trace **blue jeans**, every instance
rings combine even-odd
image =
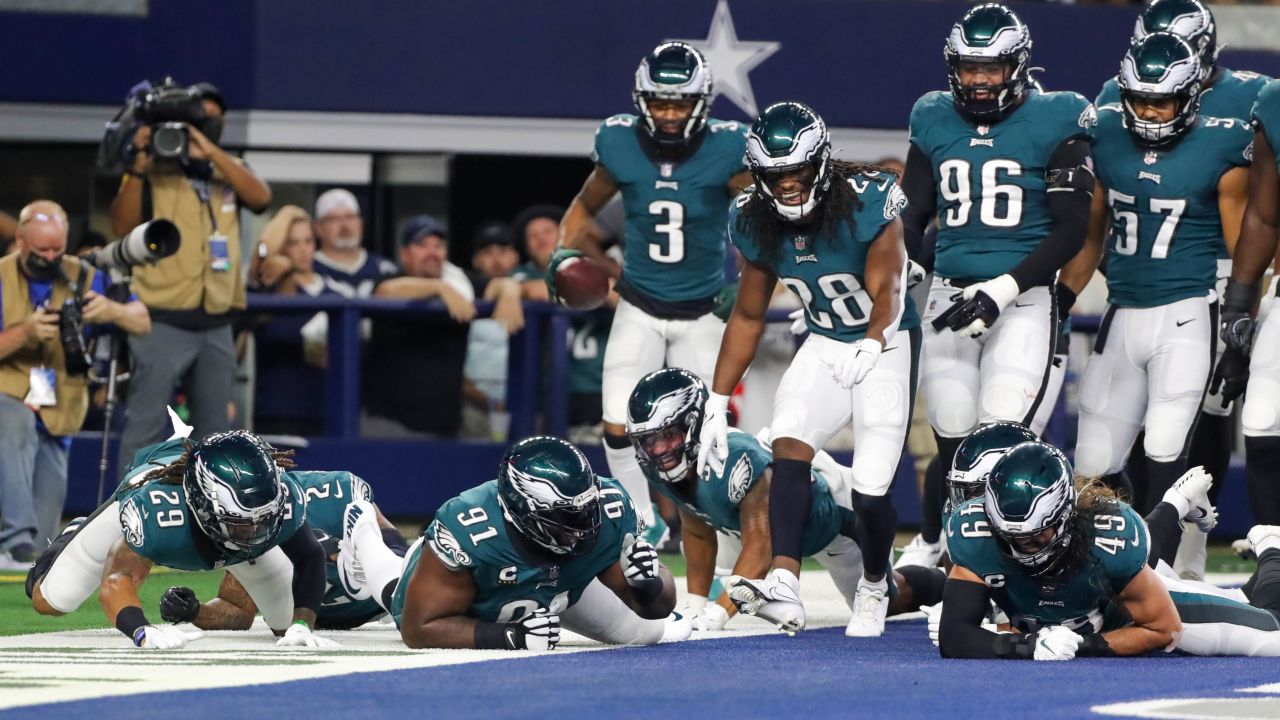
[[[8,549],[24,543],[31,543],[39,550],[58,528],[67,492],[68,453],[63,439],[50,436],[42,426],[38,427],[36,414],[15,398],[0,393],[0,549]]]

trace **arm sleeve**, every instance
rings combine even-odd
[[[307,609],[317,613],[322,602],[326,583],[325,570],[325,554],[308,523],[304,521],[290,539],[280,545],[282,550],[294,565],[292,588],[295,608]]]
[[[1053,220],[1053,228],[1041,241],[1010,273],[1023,291],[1036,286],[1049,284],[1057,271],[1077,254],[1083,246],[1088,224],[1095,178],[1093,174],[1089,140],[1082,137],[1074,137],[1067,140],[1056,149],[1046,169],[1048,206]]]
[[[943,590],[943,609],[939,631],[939,649],[944,658],[987,659],[1030,659],[1034,647],[1034,636],[996,633],[983,629],[981,624],[988,607],[988,594],[985,586],[974,582],[948,579]]]
[[[926,252],[925,243],[926,228],[935,211],[935,190],[931,164],[927,156],[916,144],[912,143],[909,148],[902,186],[908,200],[907,205],[901,214],[904,240],[909,258],[921,264],[928,271],[932,270],[932,249]],[[928,264],[921,260],[927,256]]]

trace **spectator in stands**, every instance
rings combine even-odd
[[[21,211],[16,235],[17,251],[0,260],[0,398],[0,549],[0,570],[26,569],[57,529],[66,494],[69,436],[81,428],[90,401],[85,373],[69,366],[59,332],[59,315],[66,300],[79,296],[85,325],[115,325],[130,333],[145,334],[152,326],[146,307],[135,298],[121,304],[108,299],[106,276],[77,258],[67,255],[67,218],[60,205],[44,199],[30,204]]]
[[[533,205],[518,213],[512,225],[513,232],[525,249],[527,261],[513,272],[512,276],[521,281],[525,297],[532,300],[548,301],[548,296],[544,276],[556,247],[560,219],[564,212],[563,208],[550,205]]]
[[[254,393],[254,431],[261,433],[316,435],[322,433],[324,425],[324,374],[328,320],[327,312],[311,314],[285,314],[273,317],[255,329],[256,349],[256,379]],[[258,292],[315,297],[343,295],[315,270],[314,259],[316,244],[311,217],[300,206],[288,205],[280,209],[263,231],[249,269],[251,286]]]
[[[388,314],[375,316],[365,370],[361,432],[368,437],[395,437],[456,436],[461,422],[461,391],[469,324],[475,314],[474,290],[464,271],[448,261],[447,233],[443,223],[430,215],[419,215],[409,219],[402,234],[400,254],[403,275],[380,282],[375,291],[376,297],[406,299],[440,299],[448,314],[434,312],[421,315]]]
[[[314,233],[321,246],[314,259],[316,272],[330,279],[331,288],[349,297],[370,297],[379,282],[399,274],[395,264],[387,259],[365,250],[362,245],[364,225],[359,204],[355,196],[348,190],[336,188],[323,193],[316,201]]]
[[[472,246],[472,279],[478,296],[483,295],[482,287],[495,278],[510,276],[519,263],[520,257],[508,226],[502,222],[491,221],[482,224],[473,237]]]
[[[510,230],[504,223],[490,222],[480,226],[473,238],[472,281],[476,296],[497,302],[492,318],[472,322],[464,371],[462,437],[505,440],[509,419],[506,406],[506,389],[509,336],[523,327],[523,313],[520,282],[509,276],[519,259]]]
[[[142,223],[159,217],[172,221],[182,234],[178,252],[152,265],[135,267],[132,276],[134,291],[151,312],[153,332],[129,337],[132,372],[119,456],[126,460],[117,464],[122,473],[137,449],[166,438],[170,427],[166,409],[180,381],[184,381],[192,411],[193,441],[213,433],[230,429],[230,408],[236,371],[236,357],[231,326],[235,311],[245,308],[245,289],[241,261],[240,210],[244,207],[258,213],[270,204],[272,190],[250,168],[217,145],[227,105],[216,87],[203,82],[190,88],[201,100],[205,117],[198,126],[188,125],[190,148],[188,160],[155,159],[150,151],[151,129],[145,125],[136,132],[132,146],[138,149],[110,207],[113,233],[123,235]]]

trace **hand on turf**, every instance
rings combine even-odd
[[[160,603],[160,613],[163,620],[173,623],[193,622],[198,615],[201,604],[193,590],[187,587],[174,586],[169,588],[162,597]]]
[[[843,389],[850,389],[862,382],[874,367],[883,350],[883,345],[879,340],[864,338],[842,348],[840,353],[831,366],[832,377]]]
[[[203,634],[199,629],[189,631],[167,626],[156,626],[148,625],[143,627],[140,636],[140,640],[136,642],[137,646],[149,650],[157,650],[180,649],[190,642],[201,638]]]
[[[541,608],[534,613],[525,617],[521,620],[507,623],[505,627],[505,637],[509,649],[520,650],[548,651],[555,648],[560,638],[560,622],[559,615]]]
[[[328,649],[342,647],[339,643],[331,639],[315,635],[308,626],[300,622],[295,622],[289,626],[284,635],[275,642],[277,647],[299,647],[321,649]]]
[[[928,623],[928,635],[930,640],[935,647],[939,647],[939,637],[942,608],[942,603],[940,602],[933,605],[922,605],[919,610],[926,615]]]
[[[1037,661],[1053,661],[1073,659],[1083,639],[1079,634],[1063,626],[1051,626],[1039,630],[1036,634],[1033,659]]]
[[[697,615],[690,617],[694,630],[702,632],[714,632],[722,630],[729,619],[727,611],[717,603],[708,603]]]
[[[728,424],[728,396],[711,392],[704,406],[704,418],[699,439],[700,443],[697,460],[697,471],[700,477],[709,469],[717,475],[722,474],[728,454],[727,436]]]

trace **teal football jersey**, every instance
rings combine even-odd
[[[343,520],[347,505],[356,500],[374,501],[372,491],[367,482],[351,473],[343,471],[291,471],[285,474],[295,481],[304,494],[307,520],[312,530],[321,532],[333,539],[342,538],[344,533]],[[355,599],[346,592],[338,576],[338,564],[332,559],[326,558],[326,589],[318,615],[318,622],[325,626],[338,625],[352,627],[369,622],[385,613],[374,598]]]
[[[166,484],[155,481],[132,485],[145,470],[157,468],[179,459],[184,452],[183,440],[171,440],[144,448],[135,455],[135,463],[126,474],[126,480],[117,491],[116,498],[120,504],[120,520],[125,540],[137,554],[165,567],[182,570],[208,570],[242,562],[223,556],[212,542],[197,527],[187,504],[186,492],[181,484]],[[272,547],[287,542],[306,520],[306,505],[300,489],[288,472],[282,476],[286,491],[285,513],[281,529]]]
[[[740,537],[741,530],[739,506],[772,461],[771,451],[751,434],[731,429],[728,436],[728,454],[724,471],[716,476],[709,468],[698,482],[652,483],[651,486],[715,529]],[[844,527],[853,527],[854,511],[837,504],[825,479],[819,473],[813,472],[811,505],[802,542],[802,553],[806,556],[814,555],[831,543]]]
[[[1052,576],[1031,577],[1020,564],[1006,558],[1000,551],[990,528],[981,497],[960,505],[946,520],[947,548],[954,563],[964,567],[980,577],[990,590],[993,598],[1015,626],[1025,631],[1048,625],[1063,625],[1083,633],[1103,630],[1103,615],[1108,604],[1146,565],[1149,549],[1148,530],[1142,518],[1127,504],[1119,504],[1115,513],[1099,515],[1095,518],[1092,536],[1083,540],[1090,543],[1090,557],[1079,569]]]
[[[1105,188],[1112,224],[1107,243],[1107,280],[1110,303],[1122,307],[1154,307],[1208,294],[1216,284],[1217,258],[1224,245],[1218,201],[1218,181],[1224,172],[1251,163],[1252,135],[1241,119],[1202,117],[1172,146],[1155,149],[1140,145],[1125,127],[1119,104],[1100,107],[1094,137],[1094,156],[1098,180]]]
[[[1256,73],[1222,68],[1221,72],[1212,85],[1201,93],[1199,109],[1200,114],[1213,117],[1247,119],[1258,94],[1269,81],[1269,77]],[[1094,104],[1099,108],[1105,105],[1121,103],[1117,79],[1113,77],[1105,83]]]
[[[668,162],[658,156],[643,138],[636,116],[622,114],[606,119],[597,131],[592,159],[611,173],[622,195],[625,212],[625,237],[622,281],[631,289],[656,300],[670,302],[712,299],[723,286],[726,251],[724,232],[725,216],[731,198],[728,187],[731,178],[744,169],[746,127],[740,123],[709,119],[697,147],[681,162]]]
[[[619,560],[628,536],[638,539],[644,530],[628,495],[616,480],[601,477],[601,500],[602,522],[600,536],[590,552],[576,557],[557,557],[535,550],[529,542],[510,536],[516,531],[504,521],[495,479],[467,491],[443,504],[424,533],[425,540],[411,552],[392,600],[391,613],[398,627],[402,621],[405,592],[425,546],[450,570],[471,572],[477,592],[466,615],[481,621],[504,623],[518,620],[542,607],[560,612],[576,603],[589,583]]]
[[[885,226],[893,221],[906,205],[906,198],[893,175],[869,172],[849,179],[861,202],[853,214],[853,230],[845,223],[839,223],[832,234],[811,235],[801,226],[788,223],[781,241],[783,246],[772,261],[768,259],[750,229],[738,226],[742,208],[753,197],[754,189],[749,188],[739,195],[729,213],[728,225],[730,238],[745,260],[766,269],[777,277],[803,303],[808,331],[844,342],[857,341],[865,336],[873,304],[864,282],[868,248]],[[920,326],[913,300],[904,293],[903,308],[899,328],[905,330]]]
[[[1280,170],[1280,80],[1275,80],[1268,83],[1258,95],[1250,114],[1250,118],[1255,130],[1261,130],[1264,134],[1275,155],[1278,168]]]
[[[936,190],[937,228],[935,274],[953,280],[987,280],[1010,271],[1047,236],[1053,226],[1047,200],[1046,168],[1056,149],[1072,137],[1086,137],[1094,121],[1093,108],[1085,98],[1073,92],[1041,92],[1032,90],[1021,106],[996,124],[974,125],[956,111],[950,92],[931,92],[918,99],[910,115],[910,141],[930,159]]]

